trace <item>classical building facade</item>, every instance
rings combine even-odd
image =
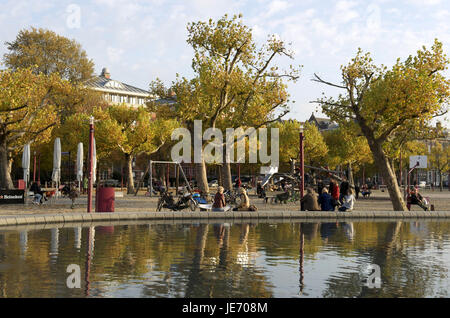
[[[111,79],[110,71],[106,68],[103,68],[101,74],[90,79],[85,82],[85,86],[93,90],[98,91],[102,93],[103,97],[108,103],[113,104],[126,104],[130,106],[137,107],[145,104],[146,100],[150,95],[148,91],[126,84],[116,80]]]

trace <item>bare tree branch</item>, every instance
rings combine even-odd
[[[343,89],[347,89],[347,87],[331,83],[323,80],[315,73],[314,72],[315,79],[312,79],[312,81],[318,82],[324,84],[335,87]]]

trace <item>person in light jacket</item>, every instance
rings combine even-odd
[[[339,211],[343,212],[348,211],[352,211],[354,207],[355,199],[351,189],[348,189],[345,196],[342,199],[342,205],[339,209]]]
[[[249,198],[245,189],[246,188],[241,187],[240,190],[240,199],[241,203],[232,211],[249,211],[250,203]]]

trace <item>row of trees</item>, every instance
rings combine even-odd
[[[146,107],[134,108],[107,105],[100,95],[85,88],[81,83],[92,76],[93,64],[79,44],[47,30],[35,29],[21,31],[14,42],[7,43],[8,53],[3,57],[6,68],[0,74],[0,187],[11,188],[11,162],[26,143],[33,142],[33,147],[45,149],[56,136],[63,137],[70,150],[75,150],[78,142],[82,141],[87,145],[87,119],[93,114],[98,121],[96,125],[98,156],[111,158],[118,153],[127,162],[128,192],[133,192],[132,162],[138,155],[169,151],[170,135],[173,128],[183,126],[193,134],[193,120],[201,120],[205,128],[221,128],[274,127],[280,129],[281,163],[298,156],[298,122],[280,120],[290,111],[287,84],[299,78],[301,66],[279,67],[279,59],[294,59],[287,43],[271,35],[261,47],[252,39],[252,30],[243,24],[240,16],[230,17],[226,15],[216,21],[190,23],[187,27],[188,33],[187,41],[194,50],[192,65],[194,76],[190,79],[178,75],[168,90],[159,79],[150,83],[151,95],[165,98],[176,94],[176,103],[165,105],[150,99]],[[340,88],[344,93],[335,98],[324,97],[315,101],[330,118],[339,124],[340,129],[322,134],[312,125],[306,125],[306,161],[313,165],[346,166],[349,172],[374,160],[387,185],[395,210],[406,209],[397,181],[395,162],[413,152],[418,139],[434,139],[442,134],[440,129],[431,127],[431,119],[448,112],[449,82],[443,74],[449,62],[443,51],[442,44],[436,40],[431,50],[424,48],[404,61],[398,60],[392,68],[376,66],[369,55],[360,50],[352,61],[342,68],[342,83],[329,83],[316,74],[314,80],[325,85]],[[197,166],[197,182],[201,190],[208,191],[206,167],[203,159]],[[433,165],[442,171],[448,170],[448,159],[437,144],[433,149],[439,158]],[[221,166],[223,186],[231,189],[231,170],[229,162]]]

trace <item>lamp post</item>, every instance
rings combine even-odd
[[[299,154],[300,164],[300,175],[301,179],[300,188],[300,198],[303,199],[304,193],[304,128],[302,123],[300,123],[299,137],[300,139],[300,150]]]
[[[34,160],[33,175],[33,182],[36,182],[36,151],[34,151]]]
[[[90,123],[89,128],[90,126],[89,145],[89,158],[88,179],[88,196],[87,213],[91,213],[92,207],[92,203],[93,181],[93,154],[94,126],[94,117],[90,116]]]

